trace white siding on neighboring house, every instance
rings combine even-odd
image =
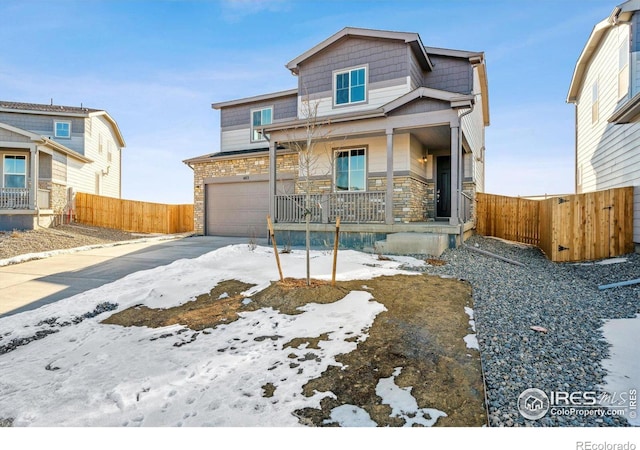
[[[578,192],[589,192],[625,186],[636,186],[634,200],[634,242],[640,242],[640,177],[640,124],[615,124],[607,122],[612,114],[629,96],[619,97],[619,68],[620,46],[629,41],[630,26],[626,24],[619,24],[608,31],[594,55],[583,79],[576,103],[577,126],[576,187]],[[593,87],[595,83],[598,91],[597,121],[593,122],[592,105]],[[637,89],[637,81],[632,80],[632,89]],[[632,56],[631,65],[635,64]]]
[[[68,183],[76,192],[82,192],[103,195],[111,197],[120,197],[120,149],[110,123],[102,115],[86,119],[91,121],[91,135],[85,135],[85,156],[94,161],[92,164],[82,163],[72,158],[68,158],[68,171],[67,175]],[[108,161],[110,147],[112,152],[111,162]],[[95,191],[99,185],[99,192]]]

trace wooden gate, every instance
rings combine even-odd
[[[477,229],[478,234],[498,237],[515,241],[536,245],[542,249],[550,260],[557,262],[579,261],[601,259],[633,252],[633,186],[589,193],[550,198],[539,201],[477,193],[478,208]]]
[[[633,187],[628,187],[548,199],[540,201],[540,247],[551,260],[558,262],[592,260],[611,257],[633,252]]]

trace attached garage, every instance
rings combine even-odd
[[[226,179],[206,184],[205,200],[206,206],[206,235],[248,237],[267,237],[268,233],[266,220],[269,210],[269,180],[252,180],[248,177],[236,177],[232,180]],[[289,186],[293,182],[287,182]]]
[[[267,228],[266,219],[269,210],[268,181],[240,182],[206,184],[206,234],[222,236],[249,236],[263,237]]]

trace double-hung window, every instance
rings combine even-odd
[[[592,124],[598,123],[599,117],[599,92],[598,79],[592,85],[592,99],[591,108]]]
[[[3,161],[3,186],[6,188],[26,188],[26,182],[27,178],[26,173],[26,157],[19,155],[5,155]]]
[[[253,142],[264,141],[265,139],[262,133],[258,128],[272,123],[273,110],[272,106],[267,108],[251,110],[251,141]]]
[[[619,99],[626,96],[628,94],[629,86],[629,48],[628,41],[621,42],[618,53],[619,64],[618,69],[618,97]]]
[[[54,121],[54,136],[57,138],[64,138],[68,139],[71,138],[71,122],[65,121]]]
[[[343,71],[335,72],[334,76],[335,96],[335,105],[343,105],[363,102],[366,101],[366,68],[363,67]]]
[[[335,152],[335,187],[336,191],[362,191],[366,190],[366,152],[364,148],[359,149],[341,150]]]

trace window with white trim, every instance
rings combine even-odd
[[[363,147],[358,149],[342,150],[335,151],[335,159],[334,182],[336,191],[362,191],[366,190],[366,151]]]
[[[27,174],[26,156],[18,155],[4,155],[3,164],[3,187],[8,188],[26,188]]]
[[[54,135],[56,138],[60,138],[71,139],[71,122],[65,121],[54,121]]]
[[[599,118],[599,101],[598,96],[599,98],[598,79],[592,84],[592,102],[591,106],[592,110],[592,124],[598,123]]]
[[[334,105],[343,105],[366,102],[366,67],[360,67],[358,68],[336,72],[334,74]]]
[[[619,48],[619,53],[618,82],[618,97],[619,99],[626,96],[628,94],[629,86],[629,48],[628,41],[624,40],[621,44]]]
[[[272,124],[273,108],[271,107],[251,110],[251,141],[254,142],[264,141],[265,139],[262,133],[257,128],[267,125]]]

